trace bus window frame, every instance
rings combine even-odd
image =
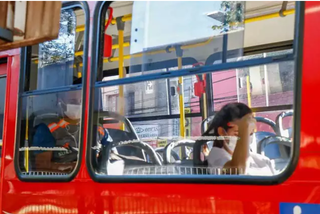
[[[31,56],[31,46],[21,48],[19,82],[17,110],[17,114],[16,119],[17,123],[16,128],[16,135],[14,155],[14,166],[16,174],[19,180],[27,182],[69,182],[74,179],[79,172],[82,160],[82,153],[84,148],[83,143],[84,126],[85,114],[85,103],[87,91],[87,70],[88,60],[89,42],[90,20],[90,12],[88,3],[83,1],[76,1],[72,2],[63,2],[61,10],[73,9],[74,10],[79,9],[83,10],[85,19],[85,24],[83,48],[83,56],[82,79],[82,83],[77,85],[72,85],[55,88],[46,89],[30,91],[25,90],[27,86],[29,79],[28,72],[30,72]],[[73,171],[67,175],[56,175],[52,176],[48,175],[44,176],[27,175],[23,175],[21,172],[18,159],[19,157],[19,149],[21,141],[20,131],[21,125],[21,120],[22,98],[34,95],[41,95],[71,91],[73,90],[82,90],[82,96],[81,117],[79,139],[79,144],[78,159],[75,167]]]
[[[3,134],[4,126],[3,128],[4,122],[4,117],[2,121],[0,121],[1,124],[2,122],[2,134],[0,136],[0,141],[1,141],[0,145],[2,148],[3,138]],[[0,75],[0,79],[6,79],[5,82],[6,86],[5,84],[5,95],[6,95],[7,79],[7,74],[2,74],[4,75]],[[6,102],[6,96],[4,98],[4,102],[3,104],[4,112],[3,112],[5,115],[5,108],[6,104],[5,106]],[[1,152],[0,154],[0,159],[1,157]],[[1,65],[1,61],[0,63]],[[6,61],[5,63],[7,63]]]
[[[98,76],[102,73],[103,45],[101,42],[104,31],[104,23],[106,11],[112,2],[97,2],[94,12],[92,42],[92,49],[89,99],[87,145],[86,152],[86,165],[90,176],[95,182],[108,183],[180,183],[231,184],[270,185],[274,185],[282,183],[288,179],[293,173],[298,163],[300,151],[300,126],[301,106],[298,104],[301,103],[302,71],[303,38],[304,28],[304,16],[305,2],[296,2],[293,53],[277,57],[269,57],[257,59],[251,59],[243,61],[224,63],[213,65],[209,65],[194,69],[183,69],[173,72],[162,72],[155,74],[148,74],[103,82],[97,82]],[[207,176],[199,175],[195,176],[173,175],[168,176],[148,175],[141,176],[139,175],[132,176],[128,175],[125,176],[101,175],[96,174],[91,162],[91,141],[93,134],[93,124],[94,94],[96,89],[109,86],[116,86],[135,83],[150,80],[164,79],[183,76],[209,73],[237,68],[241,68],[287,61],[294,61],[294,72],[295,76],[294,85],[294,101],[293,105],[294,113],[294,121],[293,125],[294,131],[293,144],[290,160],[286,168],[280,174],[272,176],[225,175],[211,176]],[[252,109],[262,110],[266,108],[265,107]]]

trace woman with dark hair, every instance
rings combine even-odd
[[[255,127],[256,121],[253,116],[251,109],[246,105],[242,103],[231,103],[222,107],[220,111],[215,115],[207,130],[203,135],[213,138],[213,146],[207,159],[209,167],[219,168],[223,168],[227,174],[241,174],[264,175],[274,175],[274,170],[270,160],[268,158],[258,154],[250,153],[250,146],[252,137]]]

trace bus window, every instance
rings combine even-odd
[[[84,25],[88,14],[82,9],[82,4],[66,3],[69,9],[62,9],[60,19],[60,27],[59,36],[57,39],[45,42],[25,49],[25,60],[31,62],[30,67],[25,67],[21,77],[25,76],[24,83],[24,88],[19,89],[22,95],[19,98],[19,115],[17,139],[18,149],[16,156],[17,158],[16,163],[19,169],[18,174],[20,179],[66,179],[73,174],[78,164],[81,133],[82,122],[81,118],[82,114],[82,74],[86,68],[82,64],[86,61],[87,37],[87,30]]]
[[[132,154],[128,157],[118,151],[117,155],[124,159],[124,169],[123,174],[142,173],[138,170],[149,171],[153,174],[161,173],[156,171],[164,167],[163,165],[173,166],[182,170],[181,174],[196,172],[182,171],[189,167],[199,168],[209,173],[215,173],[216,168],[212,166],[203,166],[195,167],[193,158],[197,157],[200,161],[205,162],[210,156],[210,149],[217,148],[223,152],[222,149],[215,146],[214,141],[220,141],[209,135],[205,145],[200,145],[199,149],[195,151],[196,141],[201,138],[201,131],[202,119],[198,117],[186,117],[184,126],[185,136],[181,136],[181,132],[179,114],[174,114],[170,117],[175,117],[178,119],[164,119],[158,120],[159,116],[148,116],[134,117],[129,117],[140,110],[139,104],[144,102],[142,97],[136,97],[135,101],[130,109],[130,115],[128,111],[124,114],[129,115],[122,120],[127,119],[131,121],[126,129],[130,128],[132,134],[128,135],[126,130],[122,130],[117,127],[117,134],[113,133],[114,127],[104,125],[105,129],[109,131],[110,135],[113,140],[109,142],[109,149],[114,148],[114,149],[121,148],[122,143],[133,141],[132,147],[142,148],[146,142],[154,151],[152,153],[149,147],[145,155],[150,158],[136,160],[133,162],[130,161],[138,155]],[[292,147],[292,143],[289,136],[280,135],[276,126],[276,119],[278,115],[292,108],[293,100],[293,95],[284,101],[278,98],[277,103],[271,106],[281,110],[271,111],[264,105],[262,109],[254,112],[254,116],[262,119],[258,119],[256,128],[253,134],[254,138],[249,149],[261,159],[266,161],[270,166],[264,165],[265,168],[270,167],[263,175],[271,175],[279,173],[285,168],[290,159],[290,155]],[[142,85],[147,82],[137,82],[139,83],[126,84],[121,86],[103,87],[104,92],[115,90],[116,87],[123,87],[125,92],[124,101],[127,102],[129,93],[139,93]],[[109,112],[121,115],[120,108],[115,108],[113,103],[109,103],[108,110],[98,109],[96,114],[104,114]],[[227,99],[216,98],[213,103],[217,105],[216,110],[218,112],[224,105],[238,101],[231,101]],[[156,89],[153,98],[155,102],[153,108],[158,108],[156,103],[161,102],[162,97],[155,94],[162,93],[161,89]],[[284,129],[293,126],[287,118],[284,122]],[[252,103],[263,98],[251,96]],[[228,86],[232,87],[237,84],[236,77],[231,84],[230,82]],[[112,151],[102,150],[100,156],[108,154]],[[193,156],[196,151],[201,152],[200,156]],[[239,102],[249,105],[247,100],[242,100]],[[228,75],[229,71],[216,72]],[[274,74],[269,72],[270,78],[274,78]],[[242,97],[251,95],[246,93],[241,95]],[[222,105],[218,106],[220,101],[225,101]],[[275,126],[269,125],[269,121],[273,122]],[[279,64],[270,64],[270,66],[279,66]],[[170,173],[177,174],[178,170]],[[248,71],[255,68],[249,67]],[[99,91],[102,88],[95,88]],[[157,84],[157,80],[152,81]],[[116,109],[116,111],[111,111],[111,109]],[[215,89],[219,86],[214,85]],[[210,73],[211,76],[216,73]],[[269,141],[264,139],[268,137]],[[228,87],[224,88],[228,91]],[[208,127],[210,128],[210,120]],[[170,159],[165,155],[169,155]],[[150,164],[149,160],[153,160]],[[280,74],[283,71],[279,70]]]
[[[131,175],[152,179],[154,175],[167,176],[168,180],[179,177],[184,178],[188,175],[211,179],[223,174],[235,174],[273,177],[280,174],[287,169],[291,157],[297,147],[293,139],[293,131],[292,117],[294,117],[293,105],[295,91],[294,84],[296,64],[294,54],[295,48],[263,50],[266,44],[284,41],[291,41],[294,36],[294,16],[277,18],[279,23],[291,23],[280,27],[261,20],[260,25],[266,25],[261,31],[272,33],[273,37],[259,36],[252,26],[258,25],[250,18],[250,10],[246,11],[245,2],[231,2],[126,2],[125,6],[127,10],[120,10],[119,3],[113,2],[108,9],[107,4],[103,4],[98,24],[101,36],[94,48],[103,58],[92,63],[92,77],[96,82],[91,95],[93,95],[89,117],[93,119],[87,153],[92,165],[93,178],[102,181],[115,178],[111,175],[119,175],[132,179]],[[251,115],[254,126],[250,126],[246,142],[241,144],[248,154],[242,161],[244,165],[233,163],[233,155],[239,151],[236,147],[240,141],[236,140],[239,134],[237,121],[246,115]],[[117,128],[104,126],[109,138],[102,141],[96,151],[99,155],[93,155],[92,149],[96,140],[95,133],[101,120],[99,115],[110,114],[128,123]],[[121,150],[125,147],[127,151]]]
[[[77,26],[83,25],[83,10],[63,10],[61,13],[60,29],[59,34],[59,38],[55,40],[45,42],[31,47],[31,59],[30,70],[27,74],[28,84],[24,90],[28,91],[54,88],[72,85],[75,81],[79,81],[76,83],[81,83],[82,71],[82,65],[83,65],[81,52],[83,52],[83,31],[77,31]]]
[[[6,79],[8,79],[4,76],[0,77],[0,158],[2,155],[2,143],[3,127],[4,111],[5,105],[5,101],[6,83]]]

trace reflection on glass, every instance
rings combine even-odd
[[[131,42],[133,44],[131,48],[131,54],[141,52],[147,49],[163,46],[167,46],[175,44],[179,44],[188,41],[198,40],[218,35],[224,32],[243,29],[244,2],[238,1],[227,1],[205,2],[192,1],[188,2],[133,2],[132,12],[134,15],[132,19],[132,32],[134,32]]]
[[[229,102],[242,102],[248,104],[250,103],[251,107],[258,107],[280,105],[293,105],[294,67],[294,61],[288,61],[275,64],[271,64],[252,67],[219,72],[215,72],[211,74],[213,82],[213,98],[215,111],[219,110],[223,105]],[[279,55],[292,53],[292,50],[288,50],[284,51],[280,51],[266,54],[249,55],[251,56],[241,57],[245,60],[256,58],[261,58],[273,55]]]
[[[168,81],[173,85],[176,78],[163,79],[116,86],[96,88],[95,98],[97,102],[95,108],[94,125],[102,125],[110,137],[108,141],[104,141],[98,149],[99,158],[92,155],[92,160],[95,171],[100,174],[113,175],[152,175],[156,174],[167,175],[183,175],[190,174],[195,175],[230,174],[273,175],[281,172],[286,167],[290,157],[292,137],[292,111],[290,105],[293,101],[293,97],[286,97],[291,102],[285,102],[281,99],[272,105],[280,110],[270,111],[266,105],[261,105],[267,109],[251,114],[257,121],[256,126],[250,132],[250,145],[248,149],[252,155],[248,160],[248,169],[232,167],[225,169],[224,164],[231,160],[237,141],[232,141],[232,136],[238,136],[238,127],[225,124],[233,123],[251,111],[244,112],[242,105],[250,105],[245,102],[238,107],[229,107],[224,111],[224,116],[218,111],[204,119],[199,116],[186,117],[184,127],[179,126],[181,113],[179,106],[170,105],[174,119],[164,117],[168,116],[167,101],[167,96],[169,88],[165,86]],[[237,82],[234,70],[209,73],[213,78],[211,82],[217,97],[213,96],[215,109],[220,109],[227,104],[236,103],[241,87]],[[190,104],[185,102],[184,107],[184,114],[192,114],[199,112],[203,113],[205,106],[199,102],[199,98],[194,91],[199,89],[193,88],[198,84],[192,84],[194,76],[184,77],[184,82],[190,92]],[[279,73],[267,70],[269,78],[279,78],[283,68],[280,63],[267,65],[280,68]],[[123,88],[123,96],[119,96],[119,87]],[[294,70],[283,69],[286,75]],[[186,136],[181,136],[181,129],[185,130]],[[254,66],[242,70],[253,70]],[[193,99],[197,100],[197,104],[193,105]],[[157,119],[157,115],[163,117],[165,119]],[[203,93],[208,93],[203,90],[201,98],[205,97]],[[233,96],[229,91],[234,89]],[[176,93],[177,98],[183,95]],[[209,94],[205,102],[209,102]],[[126,111],[121,112],[122,106]],[[95,137],[91,142],[96,142]],[[97,103],[102,103],[101,107]]]
[[[176,78],[151,79],[135,83],[105,87],[97,84],[95,89],[94,122],[94,133],[102,126],[107,136],[100,142],[93,133],[91,160],[94,171],[102,175],[188,175],[237,174],[274,175],[285,169],[290,158],[292,135],[291,109],[293,102],[293,61],[216,72],[212,72],[202,75],[193,75]],[[129,13],[118,10],[116,3],[112,3],[114,18],[123,16],[123,19],[115,19],[117,23],[111,23],[105,30],[107,36],[104,37],[104,53],[112,53],[103,59],[103,71],[96,81],[110,81],[127,77],[142,76],[146,74],[177,72],[182,69],[194,69],[198,67],[292,53],[292,50],[243,56],[243,48],[245,43],[244,24],[244,2],[236,1],[221,1],[219,2],[131,2],[127,5]],[[251,151],[248,166],[251,170],[228,163],[232,158],[234,150],[228,150],[227,146],[234,149],[237,142],[232,138],[240,134],[237,128],[218,122],[220,109],[229,103],[242,103],[249,106],[247,113],[255,117],[258,121],[255,128],[250,131],[250,144],[245,152]],[[241,118],[231,117],[222,119],[227,123],[236,121]],[[267,107],[251,114],[250,107]],[[229,111],[232,116],[241,110]],[[106,20],[111,10],[107,10]],[[271,106],[277,111],[269,111]],[[256,38],[256,42],[260,44],[260,39]],[[109,44],[112,36],[112,45]]]
[[[195,1],[191,2],[132,2],[128,3],[128,9],[133,11],[126,14],[122,11],[114,9],[114,16],[131,16],[131,19],[127,19],[122,23],[124,26],[123,34],[119,35],[119,30],[116,24],[107,25],[107,19],[111,10],[107,10],[105,24],[107,27],[105,31],[107,36],[104,37],[104,49],[103,53],[112,53],[104,56],[103,63],[103,70],[108,72],[107,76],[118,74],[120,67],[124,66],[123,73],[119,76],[124,76],[137,73],[141,74],[145,73],[165,71],[172,71],[184,68],[189,68],[206,65],[212,60],[221,62],[228,59],[243,56],[244,36],[244,2],[238,1],[224,2],[226,1],[210,2],[204,2]],[[119,46],[119,37],[123,37],[123,50],[121,53]],[[116,9],[116,3],[112,3],[111,8],[114,4]],[[99,76],[98,81],[102,80]],[[109,40],[112,36],[112,42]],[[158,8],[166,8],[163,10]]]
[[[169,80],[164,79],[144,82],[140,83],[130,84],[123,86],[115,86],[108,88],[101,88],[101,92],[102,96],[100,97],[104,111],[106,110],[120,113],[120,104],[124,102],[128,104],[124,108],[125,115],[129,117],[152,116],[159,115],[179,114],[179,88],[178,78],[173,78]],[[191,75],[184,78],[183,82],[184,104],[186,110],[193,113],[199,113],[200,111],[199,97],[195,96],[193,87],[194,79]],[[124,90],[124,94],[121,97],[119,91],[120,87]],[[106,81],[112,79],[106,77]]]
[[[22,112],[20,132],[19,159],[19,166],[21,171],[29,175],[64,175],[72,172],[78,160],[79,138],[80,134],[79,129],[81,117],[81,90],[74,91],[55,93],[22,98]]]
[[[31,62],[29,76],[30,74],[27,90],[35,90],[48,89],[70,85],[75,84],[81,84],[82,71],[84,35],[82,30],[76,31],[77,27],[83,24],[83,11],[79,9],[77,10],[67,9],[69,10],[62,10],[60,18],[60,26],[58,38],[53,40],[42,43],[32,46],[31,51]]]

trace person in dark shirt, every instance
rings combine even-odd
[[[63,95],[59,101],[59,107],[61,110],[61,114],[55,118],[51,117],[47,119],[43,119],[40,124],[35,127],[35,133],[32,139],[32,147],[38,147],[39,149],[33,152],[34,156],[35,168],[37,171],[70,172],[74,169],[78,159],[79,137],[79,127],[81,115],[81,91],[71,91]],[[104,135],[104,131],[101,126],[98,130],[98,140],[102,139]]]

